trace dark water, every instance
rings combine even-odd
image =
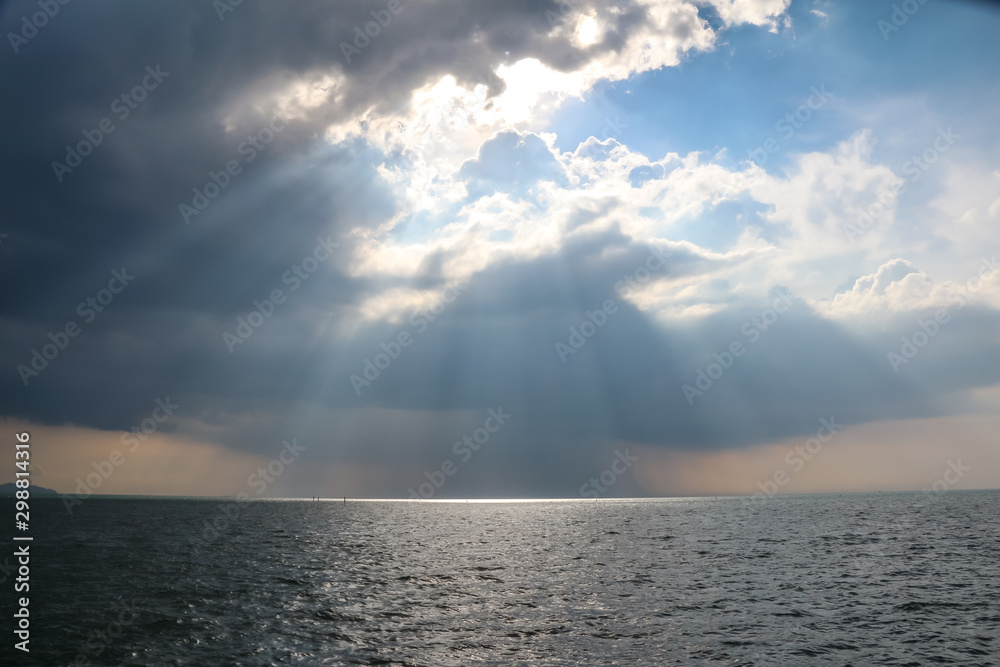
[[[266,501],[224,504],[189,500],[90,499],[70,517],[58,501],[33,500],[32,653],[19,664],[232,665],[344,665],[595,664],[648,665],[1000,665],[1000,492],[968,492],[939,495],[907,494],[789,497],[749,506],[735,499],[478,504]],[[6,638],[12,635],[10,578],[2,584]],[[233,515],[218,537],[204,531],[205,522],[224,517],[223,506]],[[11,642],[5,639],[2,656],[11,656]]]

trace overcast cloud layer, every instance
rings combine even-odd
[[[292,435],[307,443],[314,466],[363,466],[387,473],[371,496],[402,497],[496,409],[512,415],[442,495],[570,495],[625,446],[714,452],[813,436],[822,417],[850,426],[997,412],[997,403],[976,398],[1000,382],[1000,140],[995,121],[1000,95],[995,69],[1000,12],[976,3],[930,2],[896,26],[891,5],[745,0],[544,3],[540,2],[265,3],[247,0],[234,8],[223,2],[70,3],[33,33],[21,19],[38,11],[36,2],[8,2],[0,12],[3,31],[0,184],[5,204],[0,227],[0,416],[45,425],[128,432],[166,396],[182,407],[158,431],[267,457]]]

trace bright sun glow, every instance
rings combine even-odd
[[[586,16],[580,22],[577,28],[576,35],[578,43],[582,46],[590,46],[598,41],[599,25],[593,16]]]

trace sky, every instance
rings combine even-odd
[[[0,414],[6,439],[32,434],[32,482],[86,499],[91,493],[380,498],[568,498],[1000,488],[1000,135],[996,121],[1000,100],[1000,8],[967,1],[667,0],[471,3],[452,0],[284,3],[7,1],[2,7],[0,146]]]

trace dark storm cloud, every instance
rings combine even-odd
[[[337,45],[370,18],[371,5],[359,2],[298,5],[246,2],[219,18],[211,3],[97,3],[65,5],[32,39],[0,57],[0,82],[17,102],[0,108],[4,132],[0,179],[5,208],[0,268],[5,368],[27,361],[31,350],[48,342],[46,335],[79,318],[75,306],[104,287],[109,270],[125,267],[137,279],[46,371],[52,397],[60,396],[60,408],[25,390],[19,377],[5,376],[5,406],[20,416],[119,427],[133,396],[191,373],[213,352],[190,349],[190,339],[203,333],[206,318],[222,319],[243,310],[289,266],[310,251],[314,239],[353,226],[372,226],[390,216],[393,204],[372,170],[381,158],[360,145],[316,150],[315,141],[324,126],[372,106],[399,108],[411,90],[447,72],[464,82],[487,82],[495,93],[500,83],[492,72],[501,60],[529,53],[564,68],[588,58],[561,40],[549,39],[545,12],[552,3],[505,3],[476,7],[457,2],[407,4],[393,26],[348,66]],[[270,112],[233,106],[253,102],[255,94],[314,71],[343,76],[343,93],[317,110],[303,112],[250,160],[239,146],[274,121]],[[188,204],[234,159],[242,168],[203,212],[184,220],[178,204]],[[334,305],[378,287],[344,279],[331,264],[332,284],[322,297]],[[0,21],[4,33],[21,31],[21,17],[39,10],[34,2],[6,3]],[[69,165],[66,148],[85,140],[98,145],[76,165],[54,172],[53,161]],[[85,354],[78,377],[69,372],[72,356]],[[615,21],[634,26],[638,14],[628,10]],[[221,119],[229,114],[238,127],[226,133]],[[84,388],[98,386],[106,399]],[[145,83],[135,100],[130,92]],[[71,401],[74,390],[87,395]]]
[[[5,256],[0,274],[5,280],[43,264],[49,277],[44,283],[13,291],[4,302],[4,314],[33,318],[49,315],[67,281],[95,279],[107,267],[196,241],[194,255],[215,266],[232,260],[232,246],[178,231],[178,204],[192,201],[192,188],[200,187],[237,155],[238,144],[270,123],[270,114],[250,107],[233,109],[234,105],[254,103],[254,94],[316,71],[344,77],[336,98],[294,120],[233,182],[195,223],[226,214],[229,236],[251,236],[276,225],[299,227],[307,237],[320,225],[336,231],[345,212],[343,187],[358,201],[371,180],[364,167],[378,157],[353,155],[355,180],[340,178],[329,192],[302,193],[303,183],[281,190],[272,171],[306,156],[322,128],[373,106],[391,110],[405,103],[411,90],[450,72],[462,83],[487,82],[494,93],[501,86],[493,71],[500,62],[530,54],[557,67],[574,67],[589,55],[547,35],[550,29],[544,13],[554,4],[516,2],[474,6],[462,2],[409,3],[364,54],[347,65],[337,44],[350,38],[354,27],[371,20],[369,3],[316,3],[297,5],[245,2],[219,20],[210,3],[102,3],[66,5],[19,53],[5,52],[0,63],[0,81],[19,102],[2,106],[0,116],[5,132],[0,174],[7,211],[5,230],[21,242]],[[51,163],[66,161],[66,145],[74,146],[107,117],[115,129],[59,183]],[[116,101],[142,82],[148,67],[159,68],[166,76],[133,110]],[[33,2],[5,4],[3,33],[18,29],[20,17],[38,10]],[[612,19],[622,26],[636,25],[638,13],[631,9]],[[227,134],[220,121],[227,114],[239,126]],[[312,205],[296,220],[294,204],[305,201]],[[307,218],[323,215],[322,224]]]
[[[793,306],[766,330],[753,323],[772,302],[740,302],[693,325],[655,323],[616,294],[612,285],[644,262],[650,248],[629,247],[617,258],[601,251],[615,246],[616,240],[605,235],[567,247],[558,255],[500,265],[478,275],[440,320],[360,394],[364,403],[416,409],[481,406],[502,402],[519,412],[522,443],[555,435],[617,439],[690,447],[717,447],[790,436],[809,428],[819,414],[831,412],[852,423],[886,418],[933,414],[934,388],[926,395],[893,371],[884,358],[892,336],[860,342],[793,297]],[[580,350],[562,362],[554,344],[569,341],[571,327],[577,328],[610,297],[619,308]],[[725,354],[738,341],[746,350],[714,384],[691,404],[682,392],[682,384],[696,385],[697,372],[715,361],[713,353]],[[365,344],[351,346],[358,356],[334,373],[362,373],[363,360],[380,352],[379,343],[391,341],[400,327],[376,326],[364,334]],[[657,278],[665,280],[704,270],[710,262],[677,253]],[[962,347],[941,337],[941,352],[963,367],[973,362],[962,358]],[[962,371],[950,379],[961,384]]]

